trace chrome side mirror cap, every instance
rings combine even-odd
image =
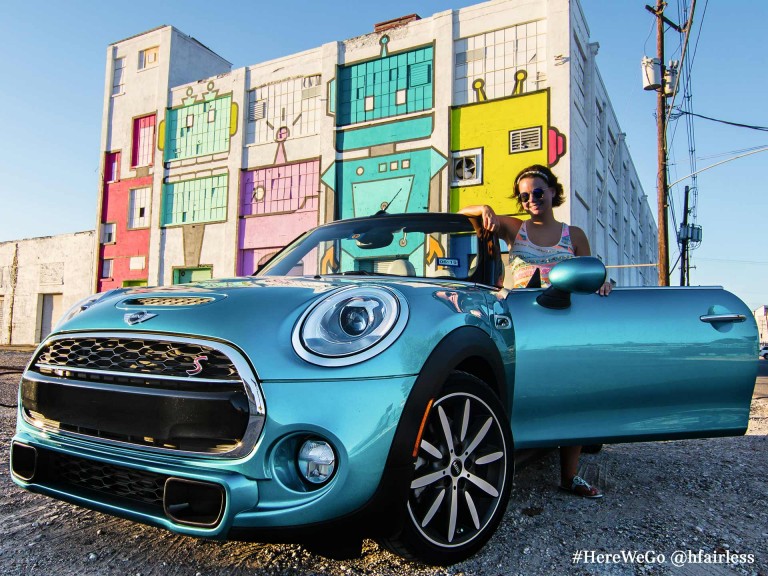
[[[549,273],[550,286],[537,297],[538,304],[548,309],[564,309],[570,306],[570,293],[595,293],[603,284],[607,275],[605,265],[596,257],[578,257],[556,264]]]

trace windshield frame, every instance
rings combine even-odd
[[[401,276],[411,278],[439,279],[461,281],[493,285],[498,284],[489,280],[498,276],[498,270],[501,266],[497,237],[482,229],[479,218],[453,213],[408,213],[404,214],[381,214],[370,217],[342,220],[319,226],[299,236],[257,269],[255,277],[286,276],[295,265],[314,249],[323,243],[338,240],[361,238],[373,231],[375,237],[385,236],[389,232],[423,233],[427,235],[441,233],[475,234],[477,238],[477,264],[467,277],[457,278],[422,276]],[[400,275],[381,272],[371,272],[357,270],[345,272],[308,274],[303,276],[319,277],[351,275],[365,276],[369,275],[398,277]],[[494,265],[494,259],[499,260]]]

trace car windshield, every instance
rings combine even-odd
[[[465,216],[453,214],[424,214],[420,215],[381,215],[368,218],[343,221],[319,227],[302,236],[275,256],[258,272],[258,276],[372,275],[386,275],[467,280],[474,276],[478,265],[478,238],[474,222]]]

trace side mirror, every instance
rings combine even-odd
[[[549,273],[550,286],[537,297],[537,303],[545,308],[554,309],[564,309],[570,306],[570,293],[594,293],[604,284],[606,276],[606,269],[604,265],[597,257],[578,257],[561,262],[553,267]]]

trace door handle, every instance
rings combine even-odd
[[[700,321],[711,324],[716,323],[739,322],[743,322],[746,320],[746,316],[742,314],[737,314],[731,313],[729,314],[712,314],[704,315],[700,316]]]

